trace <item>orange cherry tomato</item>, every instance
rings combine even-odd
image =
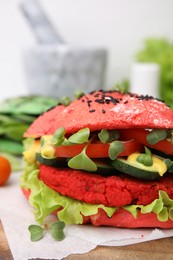
[[[86,150],[86,153],[88,157],[93,158],[104,158],[109,157],[108,152],[110,144],[104,144],[100,142],[96,142],[98,143],[93,143],[89,144]],[[87,145],[85,144],[75,144],[77,145],[67,146],[60,146],[56,147],[55,154],[56,156],[61,157],[70,158],[75,156],[82,152],[83,148]],[[124,151],[119,154],[119,156],[127,156],[134,152],[138,151],[142,151],[141,150],[143,146],[137,143],[137,142],[133,140],[130,140],[126,141],[122,141],[122,142],[124,145]]]
[[[6,157],[0,156],[0,186],[4,185],[8,179],[11,173],[11,166],[10,162],[5,158]]]

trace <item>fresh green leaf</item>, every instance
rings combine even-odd
[[[75,98],[78,99],[82,97],[85,93],[84,92],[80,90],[76,90],[74,93]]]
[[[83,216],[89,216],[94,215],[98,213],[98,209],[101,208],[110,218],[117,208],[113,207],[107,207],[103,205],[90,204],[73,199],[66,196],[61,195],[57,192],[51,189],[38,179],[39,171],[36,167],[39,167],[34,164],[28,164],[23,174],[20,179],[20,184],[25,190],[30,189],[31,191],[29,199],[29,202],[34,209],[35,218],[38,223],[42,225],[46,217],[56,210],[58,210],[57,216],[59,220],[65,222],[65,224],[82,224],[83,220]]]
[[[21,124],[19,125],[7,127],[6,126],[6,130],[5,135],[9,138],[13,140],[20,141],[21,141],[23,140],[23,136],[24,132],[28,129],[28,125]]]
[[[137,158],[137,162],[138,162],[146,166],[151,166],[153,165],[153,161],[151,152],[146,146],[145,148],[145,153],[140,154]]]
[[[118,154],[124,151],[124,144],[120,141],[115,141],[111,143],[108,151],[109,156],[111,160],[117,159],[115,158],[119,155]]]
[[[102,143],[106,143],[111,142],[114,140],[118,139],[120,135],[119,131],[115,130],[110,130],[102,129],[100,133],[98,135],[99,138]]]
[[[166,164],[168,171],[169,172],[173,173],[173,161],[172,161],[169,159],[164,159],[164,163]]]
[[[23,149],[23,145],[21,143],[11,140],[6,139],[4,138],[5,139],[0,139],[0,152],[10,153],[11,154],[18,155],[22,155]]]
[[[70,142],[76,144],[82,144],[88,142],[90,134],[90,129],[88,128],[84,128],[80,130],[79,131],[68,138],[68,142]]]
[[[28,228],[28,229],[30,233],[30,238],[32,242],[38,241],[39,240],[43,238],[43,234],[44,230],[43,228],[37,225],[30,225]]]
[[[58,101],[59,106],[61,104],[65,106],[67,106],[71,103],[71,99],[69,97],[65,96],[61,97]]]
[[[86,154],[86,148],[88,147],[84,147],[84,148],[81,153],[77,155],[68,161],[68,165],[70,168],[80,170],[93,171],[93,172],[97,170],[97,166]]]
[[[155,145],[156,144],[160,141],[166,139],[167,135],[167,134],[166,130],[160,129],[155,129],[153,130],[148,134],[146,138],[148,143],[151,145]]]
[[[56,146],[58,146],[62,144],[65,138],[64,136],[65,134],[65,129],[63,127],[59,127],[61,128],[58,128],[56,132],[54,134],[52,138],[52,144]]]
[[[4,100],[4,101],[0,103],[0,113],[17,114],[18,114],[39,115],[58,104],[58,99],[50,97],[38,96],[25,96],[21,97],[18,97]]]
[[[57,221],[59,222],[54,223],[50,226],[50,230],[49,228],[51,234],[54,239],[60,241],[64,239],[65,237],[64,231],[65,225],[66,224],[62,221]]]

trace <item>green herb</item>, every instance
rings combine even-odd
[[[37,225],[30,225],[28,228],[28,229],[30,233],[30,238],[32,242],[38,241],[39,240],[43,238],[43,234],[44,230],[41,226]]]
[[[65,106],[67,106],[72,102],[70,98],[67,96],[63,96],[62,98],[58,100],[58,104],[56,105],[60,104],[59,105],[61,104]]]
[[[76,169],[90,171],[95,171],[97,170],[97,166],[86,154],[86,152],[87,146],[85,146],[81,153],[77,155],[68,161],[68,166],[73,169]]]
[[[84,95],[86,94],[84,92],[80,90],[76,90],[74,93],[75,98],[78,99]]]
[[[111,142],[114,140],[118,139],[120,135],[119,132],[120,131],[114,130],[110,130],[102,129],[100,133],[98,135],[99,138],[102,143],[106,143]]]
[[[111,143],[108,151],[109,156],[111,160],[117,159],[115,158],[119,155],[118,154],[124,151],[124,144],[120,141],[115,141]]]
[[[40,139],[40,143],[41,147],[43,147],[45,143],[44,137],[41,137]]]
[[[146,138],[148,143],[151,145],[154,145],[160,141],[166,139],[167,137],[167,131],[162,129],[155,129],[153,130],[148,134]]]
[[[64,134],[65,136],[65,129],[63,127],[59,127],[61,128],[58,128],[56,132],[54,134],[52,138],[52,144],[56,146],[58,146],[62,144],[65,139]]]
[[[129,90],[129,84],[130,86],[129,80],[125,79],[122,80],[122,81],[114,85],[113,90],[117,90],[121,92],[122,93],[127,93]]]
[[[22,154],[23,150],[23,146],[22,143],[12,140],[4,138],[1,138],[0,141],[0,152],[11,153],[9,154],[17,155],[17,156]]]
[[[79,144],[85,143],[89,141],[90,129],[88,128],[84,128],[80,130],[79,131],[68,138],[68,142],[72,143]]]
[[[46,224],[45,223],[44,227],[37,225],[30,225],[28,228],[28,229],[30,233],[30,238],[32,242],[35,242],[43,238],[45,229],[46,230],[49,231],[51,235],[55,240],[60,241],[64,239],[65,237],[64,231],[65,225],[66,224],[62,221],[58,221],[50,225],[50,227]]]
[[[145,154],[140,154],[137,158],[137,162],[138,162],[146,166],[152,166],[153,164],[152,155],[150,150],[146,147],[145,148]]]
[[[65,223],[61,221],[59,221],[57,222],[52,224],[50,228],[50,232],[53,238],[56,240],[60,241],[64,239],[65,237],[64,231],[65,225]]]
[[[173,173],[173,161],[172,161],[169,159],[165,159],[164,162],[166,164],[168,171],[169,172]]]

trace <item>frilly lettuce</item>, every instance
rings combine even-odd
[[[39,180],[38,176],[39,174],[39,170],[36,164],[27,164],[24,172],[20,179],[20,183],[21,187],[27,190],[30,189],[31,191],[29,198],[29,203],[35,208],[34,212],[35,218],[38,223],[42,224],[45,218],[51,213],[56,210],[58,210],[57,215],[59,220],[63,221],[67,224],[82,224],[83,220],[82,216],[88,216],[97,214],[100,207],[107,213],[108,217],[111,217],[118,208],[114,207],[107,207],[103,205],[93,205],[70,198],[62,195],[46,186],[43,182]],[[145,206],[141,205],[131,205],[123,207],[124,209],[128,211],[136,218],[137,218],[139,210],[144,214],[149,213],[155,213],[159,221],[165,222],[169,218],[173,221],[173,200],[169,198],[169,197],[165,191],[159,190],[159,198],[154,200],[152,203]]]
[[[58,209],[58,213],[57,213],[59,220],[63,221],[67,224],[82,224],[83,220],[82,216],[88,216],[92,215],[97,214],[99,208],[102,208],[110,218],[115,211],[116,211],[116,207],[107,207],[103,205],[93,205],[78,201],[74,199],[61,195],[55,191],[46,186],[43,182],[38,179],[39,170],[34,164],[30,165],[28,164],[25,169],[25,173],[21,176],[20,181],[21,187],[27,190],[30,189],[31,191],[29,198],[29,204],[35,208],[34,212],[35,218],[38,223],[42,224],[46,216],[47,216],[54,211]]]

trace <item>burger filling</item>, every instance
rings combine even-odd
[[[53,135],[45,135],[39,140],[29,138],[25,140],[25,149],[24,156],[26,163],[25,171],[21,178],[21,187],[29,191],[29,200],[31,205],[36,208],[35,213],[36,220],[41,223],[43,222],[45,217],[54,211],[58,212],[58,218],[66,223],[82,224],[85,217],[97,214],[99,209],[103,209],[109,218],[120,208],[127,210],[137,219],[139,210],[142,214],[151,213],[155,213],[159,221],[173,220],[173,189],[168,188],[168,183],[173,172],[173,130],[157,129],[125,129],[111,130],[103,129],[100,131],[90,132],[90,128],[84,128],[71,135],[66,134],[64,127],[60,127]],[[121,179],[126,180],[126,187],[116,187],[117,190],[123,192],[121,197],[126,199],[124,201],[119,198],[119,192],[116,199],[115,193],[110,196],[106,193],[106,188],[108,184],[108,179],[113,191],[116,185],[121,186]],[[143,194],[140,199],[134,187],[137,182],[141,194],[148,193],[145,200]],[[148,196],[151,189],[155,190],[156,195],[155,198]],[[79,182],[74,184],[72,178],[75,175]],[[50,172],[54,177],[51,184],[49,178]],[[93,182],[100,183],[100,187]],[[64,191],[64,185],[66,185],[66,191]],[[58,185],[53,184],[58,181]],[[112,196],[112,200],[107,198]],[[159,186],[156,182],[160,182]]]

